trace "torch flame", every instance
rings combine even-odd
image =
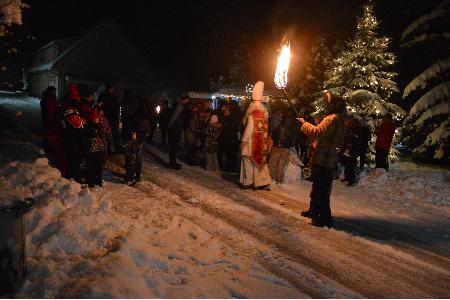
[[[286,41],[282,47],[281,52],[278,58],[277,68],[276,71],[274,79],[275,84],[278,89],[282,89],[286,88],[287,84],[287,78],[289,67],[291,55],[290,47],[290,43]]]

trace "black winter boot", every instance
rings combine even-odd
[[[301,211],[301,216],[308,218],[312,218],[312,214],[310,210],[305,210],[307,211]]]

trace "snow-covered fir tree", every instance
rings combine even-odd
[[[397,74],[388,70],[395,62],[396,58],[394,54],[388,51],[390,41],[389,37],[379,37],[376,31],[379,23],[374,13],[373,4],[370,2],[363,6],[363,15],[357,18],[357,30],[354,38],[347,42],[344,50],[334,59],[331,67],[327,72],[328,78],[325,82],[324,87],[329,90],[342,96],[346,99],[348,112],[352,116],[366,120],[373,133],[382,116],[391,113],[396,121],[400,121],[404,115],[404,111],[397,105],[388,101],[393,94],[399,92],[397,84],[394,80]],[[392,148],[390,155],[391,160],[396,160],[398,156],[398,151]],[[322,101],[315,102],[318,113],[323,110]],[[376,137],[372,136],[371,153],[374,153],[373,145]],[[393,141],[394,145],[400,136],[398,131]]]
[[[403,33],[402,37],[403,47],[408,48],[421,48],[425,55],[431,58],[432,63],[406,86],[403,95],[404,100],[414,99],[415,103],[410,110],[410,115],[406,118],[403,130],[404,140],[406,144],[413,148],[414,156],[419,159],[446,163],[450,163],[450,40],[450,0],[443,2],[426,15],[420,17],[408,26]],[[416,57],[422,60],[423,57]]]
[[[325,72],[330,66],[332,59],[332,55],[325,42],[324,38],[319,36],[314,39],[309,47],[302,53],[301,60],[301,64],[302,68],[292,75],[292,81],[289,85],[289,89],[288,91],[292,99],[296,99],[299,107],[302,111],[313,111],[313,107],[312,104],[317,98],[322,96],[324,82],[326,79]]]

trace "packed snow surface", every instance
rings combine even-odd
[[[32,197],[38,201],[26,218],[28,276],[18,297],[48,298],[60,297],[117,298],[239,297],[244,294],[251,297],[303,297],[288,283],[272,275],[257,264],[244,261],[230,248],[201,228],[183,217],[175,215],[163,215],[155,208],[142,215],[136,214],[133,220],[116,212],[111,201],[87,189],[81,189],[79,184],[62,178],[56,169],[49,166],[46,158],[39,158],[33,164],[13,162],[0,169],[0,182],[4,188],[1,192],[2,201],[6,201],[8,197],[19,198]],[[120,196],[134,202],[144,200],[137,198],[133,188],[117,184],[108,188],[120,189]],[[152,196],[164,198],[164,190]],[[102,189],[105,196],[109,189]]]
[[[289,185],[274,186],[271,192],[238,190],[227,174],[212,174],[197,167],[184,166],[180,171],[169,170],[157,162],[167,159],[167,153],[154,146],[145,146],[142,182],[132,187],[122,184],[123,157],[114,157],[108,160],[104,174],[104,186],[96,189],[83,188],[77,183],[64,179],[49,163],[38,143],[37,134],[31,131],[38,129],[39,112],[37,100],[28,98],[23,101],[0,101],[12,113],[11,122],[0,122],[3,137],[0,141],[0,206],[29,198],[37,200],[30,212],[25,215],[28,271],[23,286],[14,296],[24,298],[352,298],[448,298],[450,277],[450,187],[448,170],[405,162],[392,165],[390,171],[367,169],[361,173],[359,185],[350,188],[340,181],[334,181],[331,202],[336,227],[332,229],[311,227],[308,219],[299,216],[299,212],[308,208],[311,183],[293,179]],[[20,124],[4,130],[14,120]],[[297,168],[288,174],[301,174]]]

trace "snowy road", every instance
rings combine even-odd
[[[418,169],[412,164],[400,164],[388,173],[371,172],[353,189],[335,181],[332,198],[332,207],[336,222],[336,229],[322,229],[309,226],[308,220],[299,216],[299,211],[308,208],[310,182],[300,182],[294,186],[276,187],[271,191],[243,191],[236,188],[233,182],[195,167],[184,166],[180,171],[169,170],[159,164],[159,160],[167,160],[167,155],[154,146],[146,146],[142,182],[131,188],[122,184],[123,162],[121,157],[115,157],[107,163],[104,187],[95,189],[81,189],[79,185],[61,178],[58,172],[42,159],[34,160],[43,154],[38,145],[38,101],[31,99],[17,102],[2,98],[0,102],[14,117],[19,110],[24,113],[2,124],[1,162],[17,161],[0,168],[0,199],[32,197],[40,201],[27,216],[27,277],[22,288],[15,296],[28,298],[77,297],[99,298],[294,298],[315,297],[338,298],[450,298],[450,184],[448,171],[423,168]],[[19,126],[10,126],[15,119]]]
[[[277,277],[281,278],[300,291],[312,297],[343,297],[360,296],[373,298],[384,297],[393,298],[440,297],[449,296],[450,279],[449,240],[449,211],[447,207],[435,209],[442,212],[438,222],[428,221],[430,229],[422,228],[413,221],[406,224],[397,218],[374,219],[366,214],[372,209],[359,210],[353,206],[345,209],[343,205],[334,210],[337,222],[337,230],[330,230],[311,227],[306,219],[299,217],[298,212],[308,207],[309,184],[293,188],[276,188],[270,192],[239,191],[233,183],[194,167],[185,166],[181,171],[174,172],[158,165],[149,154],[144,165],[144,179],[178,197],[177,213],[204,229],[237,251],[254,259]],[[151,195],[152,191],[143,182],[135,187],[140,192]],[[146,150],[161,158],[166,159],[165,155],[155,147],[150,147]],[[345,189],[337,187],[334,198],[346,197]]]

